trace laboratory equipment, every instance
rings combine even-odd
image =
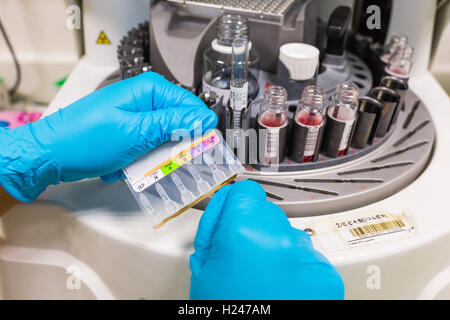
[[[404,135],[392,145],[395,147],[396,147],[403,143],[414,135],[419,131],[425,127],[430,123],[430,119],[426,119],[415,127],[415,128],[408,132]]]
[[[324,139],[322,147],[324,153],[331,157],[338,157],[346,154],[350,145],[354,130],[358,114],[358,107],[359,91],[357,85],[350,82],[345,81],[340,83],[336,89],[336,93],[332,98],[330,105],[327,112],[328,117],[324,135]]]
[[[403,148],[393,152],[372,160],[371,162],[375,163],[378,162],[397,156],[403,153],[413,149],[418,148],[425,145],[429,143],[429,141],[425,141],[427,140],[420,142]]]
[[[390,76],[383,76],[380,81],[380,85],[394,90],[398,93],[400,97],[399,106],[402,106],[401,107],[397,109],[395,114],[393,118],[394,125],[398,116],[398,112],[401,110],[404,110],[404,104],[405,96],[409,88],[408,85],[407,81],[402,80],[396,77]]]
[[[190,191],[189,191],[181,180],[176,173],[174,173],[170,176],[177,187],[179,192],[180,192],[182,201],[185,203],[190,203],[194,202],[195,198],[194,194]]]
[[[405,129],[409,126],[412,121],[414,117],[416,112],[420,105],[420,100],[416,100],[408,114],[405,120],[404,121],[403,125],[403,129]]]
[[[292,225],[300,229],[309,229],[313,243],[338,269],[344,279],[347,299],[382,299],[449,298],[448,266],[450,262],[450,217],[446,214],[448,205],[445,190],[429,188],[450,178],[449,160],[450,130],[447,121],[450,116],[448,96],[428,70],[434,21],[435,9],[435,1],[411,0],[393,0],[390,14],[388,34],[403,33],[416,50],[404,99],[405,111],[399,110],[396,124],[382,137],[370,137],[374,130],[364,130],[370,135],[364,146],[357,147],[354,139],[346,156],[331,158],[319,153],[316,161],[297,163],[288,158],[278,165],[280,172],[264,172],[255,165],[247,166],[242,179],[250,178],[285,184],[337,192],[338,196],[264,184],[269,200],[279,205],[288,216]],[[123,183],[106,185],[97,180],[88,180],[72,184],[64,183],[45,192],[41,197],[41,201],[30,206],[15,208],[1,219],[7,243],[1,244],[0,259],[5,274],[2,293],[4,297],[63,298],[187,298],[189,289],[188,259],[203,206],[192,208],[159,231],[153,231]],[[84,1],[83,10],[86,54],[51,104],[47,114],[55,111],[97,88],[119,67],[116,57],[116,47],[126,32],[148,18],[148,7],[126,1]],[[177,77],[196,78],[200,85],[202,75],[202,55],[215,36],[215,21],[222,13],[218,7],[213,17],[199,16],[204,12],[186,0],[186,6],[160,1],[150,11],[150,48],[160,56],[151,59],[151,66],[172,71],[160,72],[169,77],[173,71]],[[345,51],[346,69],[320,66],[316,83],[331,97],[337,84],[344,80],[356,83],[360,89],[359,115],[353,138],[359,138],[358,127],[364,116],[373,116],[372,129],[377,127],[376,120],[383,105],[368,95],[371,88],[381,83],[372,81],[372,73],[362,57]],[[283,43],[304,42],[314,45],[323,53],[321,46],[298,38],[313,26],[306,21],[317,21],[317,14],[305,9],[295,19],[303,17],[305,32],[296,32],[295,38],[277,43],[278,32],[275,36],[266,29],[276,30],[277,24],[270,25],[271,17],[254,14],[252,18],[241,12],[233,12],[249,18],[252,45],[260,52],[266,52],[258,43],[264,43],[272,59],[272,71],[265,67],[265,55],[260,59],[259,91],[250,112],[255,121],[266,83],[276,84],[276,68],[279,48]],[[351,232],[334,226],[345,221],[366,220],[382,214],[394,214],[413,226],[414,230],[386,229],[382,236],[367,233],[373,241],[363,236],[348,242]],[[336,173],[373,167],[373,160],[426,140],[430,142],[375,164],[406,163],[401,166],[345,175]],[[79,264],[83,272],[82,289],[69,291],[66,287],[66,267]],[[367,281],[377,265],[381,271],[382,288],[367,289]],[[393,144],[426,119],[431,121],[397,148]],[[101,28],[111,39],[112,46],[93,46]],[[307,5],[319,4],[333,10],[336,5],[334,1],[309,1]],[[288,99],[290,121],[298,101]],[[361,182],[324,182],[347,177]],[[110,7],[112,14],[103,20],[105,7]],[[195,195],[199,191],[196,183],[188,187]],[[27,278],[26,286],[15,280]],[[321,179],[306,182],[294,179]],[[402,128],[408,117],[409,126]]]
[[[257,128],[259,133],[258,140],[258,149],[259,147],[258,155],[260,163],[265,164],[276,164],[284,161],[286,154],[289,124],[288,117],[287,92],[282,86],[268,86],[265,90],[263,99],[259,107],[258,122]]]
[[[400,108],[399,104],[400,100],[400,95],[393,90],[385,87],[375,87],[371,89],[370,94],[373,98],[377,99],[383,106],[383,110],[382,115],[380,119],[376,133],[376,137],[382,137],[390,130],[392,121],[397,108]]]
[[[158,1],[150,6],[150,59],[158,72],[186,87],[197,87],[202,81],[203,54],[215,38],[217,22],[222,15],[238,15],[249,20],[250,40],[255,51],[263,53],[259,64],[262,70],[276,72],[279,46],[285,43],[294,42],[314,43],[316,35],[317,2],[310,0],[303,0],[299,1],[289,0],[245,1],[175,1]],[[271,41],[267,41],[267,35],[271,34]]]
[[[259,57],[254,47],[252,51],[252,43],[249,39],[249,28],[247,19],[239,15],[226,14],[220,17],[217,21],[217,31],[216,38],[211,42],[211,47],[206,50],[203,55],[204,65],[204,73],[202,85],[203,92],[213,92],[218,96],[224,96],[223,103],[227,104],[230,94],[230,82],[232,74],[231,70],[235,62],[233,59],[233,41],[237,39],[242,39],[245,43],[247,52],[244,57],[247,61],[246,79],[248,83],[248,88],[247,93],[250,98],[256,97],[259,89],[258,83],[259,61]]]
[[[288,43],[280,47],[279,61],[278,63],[276,83],[286,89],[289,100],[298,100],[303,89],[308,85],[314,85],[316,84],[319,65],[319,59],[320,51],[315,47],[311,45],[303,43]]]
[[[203,136],[192,138],[185,136],[179,141],[169,141],[154,149],[128,166],[123,170],[126,177],[128,186],[144,212],[149,216],[154,228],[159,228],[167,222],[203,200],[224,185],[235,179],[243,170],[242,166],[236,160],[233,153],[217,130],[213,130]],[[231,164],[223,160],[227,157],[234,160]],[[223,164],[224,168],[218,168],[217,163]]]
[[[237,38],[232,41],[232,65],[230,85],[230,104],[233,111],[233,125],[232,129],[242,129],[241,118],[241,114],[244,109],[247,108],[248,102],[249,85],[248,76],[248,40],[244,38]]]
[[[390,60],[403,48],[408,44],[408,37],[402,34],[393,33],[390,38],[386,45],[382,47],[381,52],[375,49],[373,54],[375,57],[373,58],[374,62],[372,65],[372,69],[374,74],[374,82],[375,84],[379,82],[382,76],[386,74],[385,70],[388,65]]]
[[[364,149],[367,144],[372,144],[375,138],[379,123],[383,113],[384,108],[382,104],[377,100],[373,98],[365,96],[360,98],[359,100],[358,121],[357,121],[353,137],[354,137],[351,143],[353,147],[360,149]]]
[[[291,141],[289,158],[299,163],[315,161],[318,157],[325,121],[325,113],[326,109],[325,104],[326,95],[323,89],[317,86],[311,86],[306,87],[303,91],[301,98],[298,104],[296,113],[294,117],[292,132],[290,139]]]
[[[399,47],[393,56],[389,60],[384,70],[385,74],[399,78],[405,81],[409,80],[409,75],[412,65],[412,61],[414,50],[412,46],[407,44]]]

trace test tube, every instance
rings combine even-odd
[[[408,44],[408,37],[402,34],[400,34],[394,33],[390,38],[388,43],[384,46],[383,51],[380,57],[380,59],[383,63],[387,64],[391,58],[397,51],[400,48]]]
[[[324,122],[325,110],[325,104],[326,92],[320,87],[311,85],[306,87],[303,91],[301,99],[298,104],[295,116],[295,123],[306,129],[307,133],[302,162],[310,162],[314,160],[315,151],[319,140],[319,131]],[[297,137],[293,137],[294,142]]]
[[[412,60],[414,49],[411,45],[407,45],[403,47],[398,49],[396,53],[390,59],[385,69],[385,73],[403,80],[407,80],[409,78],[409,74],[412,66]]]
[[[168,216],[175,213],[178,209],[178,205],[171,199],[170,199],[165,190],[159,183],[156,183],[155,186],[158,193],[167,211],[168,215]]]
[[[171,177],[181,195],[181,197],[182,201],[186,204],[192,203],[195,199],[195,198],[192,192],[188,190],[181,180],[178,176],[177,174],[173,173],[172,172]]]
[[[337,86],[335,94],[332,98],[331,104],[328,110],[328,116],[339,123],[344,123],[344,129],[341,136],[337,137],[326,135],[325,144],[329,144],[330,141],[326,139],[333,139],[337,138],[340,139],[337,156],[341,156],[345,154],[349,145],[353,126],[355,122],[357,114],[359,94],[358,86],[354,83],[347,81],[343,81]]]
[[[287,92],[282,86],[270,86],[265,89],[263,99],[259,108],[258,121],[258,125],[265,130],[265,134],[259,137],[265,140],[261,143],[258,144],[265,149],[263,151],[264,155],[260,155],[260,161],[265,164],[278,163],[284,161],[284,145],[286,142],[286,137],[281,137],[281,128],[287,127],[288,117]]]
[[[215,179],[216,184],[219,184],[225,181],[227,178],[224,172],[217,167],[213,159],[206,153],[204,153],[203,156],[203,158],[206,164],[207,164],[213,175],[214,181]]]
[[[187,166],[188,170],[193,177],[197,184],[197,187],[200,193],[200,194],[204,194],[210,191],[212,187],[211,186],[207,181],[202,178],[198,171],[192,164],[188,163]]]
[[[248,39],[244,38],[235,38],[232,43],[232,66],[230,86],[230,103],[233,110],[234,117],[233,118],[233,129],[241,129],[241,111],[247,107],[248,97]]]

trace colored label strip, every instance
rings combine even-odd
[[[213,131],[202,139],[195,142],[192,145],[176,155],[170,158],[163,163],[159,166],[144,174],[145,179],[138,182],[133,185],[135,191],[140,192],[144,190],[161,179],[201,154],[217,145],[220,141],[220,137]]]

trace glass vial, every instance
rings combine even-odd
[[[347,81],[342,81],[336,88],[335,95],[332,97],[331,104],[328,109],[328,116],[334,119],[334,120],[345,124],[344,130],[339,145],[339,150],[337,156],[341,156],[345,154],[349,145],[352,129],[356,119],[358,106],[359,92],[358,86],[354,83]]]
[[[321,87],[310,85],[303,90],[301,98],[298,104],[295,119],[296,123],[306,128],[308,132],[307,134],[305,147],[302,162],[309,162],[313,161],[315,151],[317,146],[319,135],[319,131],[324,122],[325,112],[325,104],[326,93]]]
[[[385,69],[385,73],[392,76],[399,78],[403,80],[408,79],[412,65],[412,60],[414,49],[411,45],[405,45],[404,47],[400,47],[397,51],[391,58],[388,63]]]
[[[404,35],[394,33],[390,38],[387,44],[384,46],[383,51],[380,57],[380,59],[383,63],[387,64],[392,57],[394,56],[398,49],[403,47],[407,45],[408,41],[408,37]]]
[[[259,107],[258,121],[261,126],[265,128],[266,132],[264,144],[264,155],[262,161],[265,164],[277,163],[283,160],[284,156],[280,151],[280,141],[284,141],[284,139],[280,139],[280,129],[286,126],[288,121],[287,91],[282,86],[268,86],[265,90],[262,102]]]
[[[232,62],[232,43],[234,39],[241,38],[249,40],[249,29],[247,19],[238,15],[226,14],[217,19],[216,30],[216,38],[212,41],[211,46],[204,53],[203,92],[208,91],[213,91],[217,93],[218,97],[223,96],[225,105],[228,102],[230,94],[230,86]],[[250,98],[256,97],[258,90],[258,76],[259,58],[252,46],[250,41],[248,41],[248,49],[249,53],[248,62],[249,71],[248,78],[248,94]]]
[[[233,40],[232,45],[232,68],[230,86],[230,102],[231,106],[234,111],[233,124],[233,129],[241,129],[241,111],[247,107],[248,99],[248,40],[244,38],[238,38]]]

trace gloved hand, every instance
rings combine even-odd
[[[313,248],[310,238],[305,232],[292,227],[283,211],[276,205],[266,200],[266,195],[262,187],[253,181],[243,181],[230,186],[223,187],[211,200],[201,219],[194,244],[195,252],[190,259],[190,266],[192,273],[190,295],[191,299],[344,299],[344,284],[335,268],[318,252]]]
[[[155,147],[171,138],[173,132],[178,129],[184,129],[192,133],[194,129],[194,122],[201,121],[202,132],[216,126],[217,118],[214,112],[208,109],[195,95],[171,83],[155,73],[147,72],[139,76],[116,83],[101,89],[85,97],[49,116],[38,121],[12,130],[0,129],[0,185],[14,197],[25,202],[32,202],[49,184],[57,184],[61,181],[74,181],[86,178],[109,175],[103,180],[114,181],[120,177],[120,169]]]

